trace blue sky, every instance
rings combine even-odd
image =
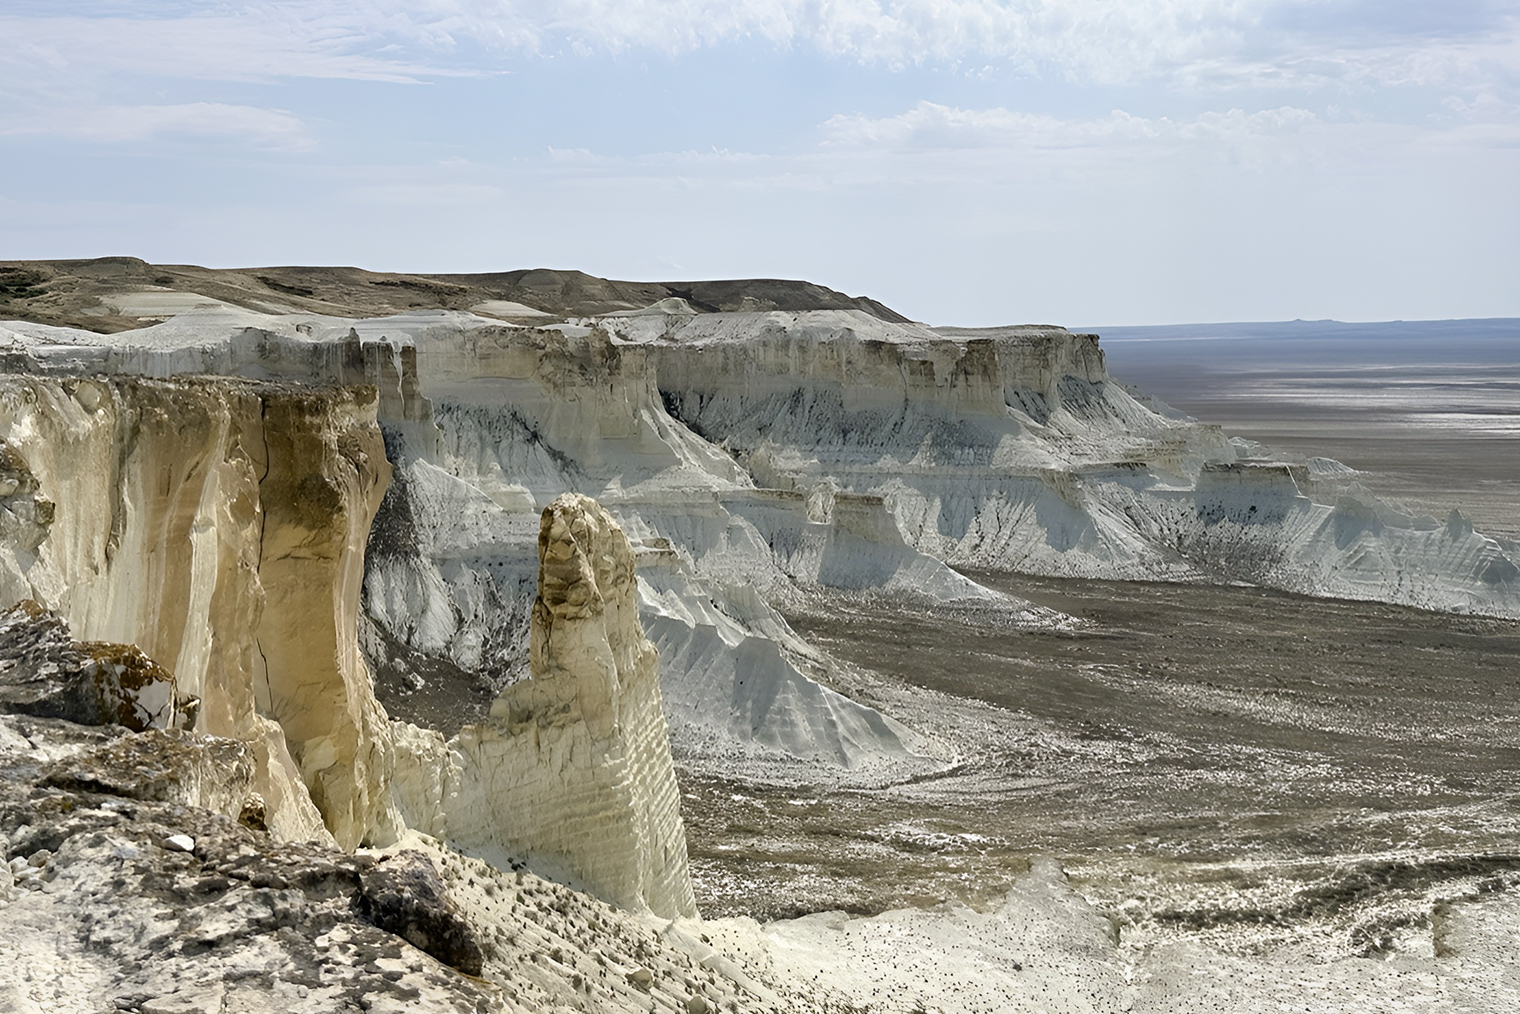
[[[1491,0],[790,0],[566,0],[309,0],[299,3],[0,1],[0,258],[124,255],[216,266],[335,262],[382,270],[479,271],[550,265],[623,278],[801,277],[880,299],[916,318],[959,325],[1043,321],[1086,325],[1331,317],[1358,320],[1520,315],[1520,3]]]

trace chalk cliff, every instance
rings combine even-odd
[[[466,726],[448,743],[419,729],[398,734],[398,803],[408,824],[472,851],[525,856],[535,868],[554,870],[601,897],[626,907],[670,917],[695,915],[676,780],[661,702],[657,651],[640,629],[633,549],[611,516],[590,498],[565,493],[543,509],[538,542],[539,576],[531,623],[531,672],[496,698],[487,721]]]
[[[387,719],[358,643],[365,548],[391,472],[377,418],[386,396],[374,389],[211,378],[0,377],[0,530],[0,596],[24,604],[6,618],[0,710],[143,728],[181,728],[243,744],[250,754],[248,794],[277,838],[329,840],[344,849],[393,841],[407,831],[396,805],[419,826],[462,845],[514,850],[620,904],[674,916],[695,913],[654,648],[640,628],[634,550],[611,516],[583,496],[557,499],[542,516],[531,580],[531,677],[504,690],[486,723],[470,727],[445,749],[439,736]],[[435,510],[411,526],[444,539],[449,517]],[[399,424],[416,405],[398,394],[389,406]],[[366,374],[364,359],[342,358],[340,375]]]
[[[819,584],[867,591],[889,589],[932,597],[989,600],[994,596],[904,542],[881,498],[840,496],[832,514],[793,491],[762,490],[734,458],[669,415],[658,388],[653,347],[622,342],[597,327],[518,329],[435,316],[364,324],[374,345],[415,343],[417,411],[432,427],[385,424],[397,473],[371,537],[365,585],[367,648],[389,686],[479,683],[477,718],[500,686],[526,674],[530,611],[537,580],[538,508],[568,490],[597,497],[635,544],[642,620],[659,647],[672,739],[686,761],[750,764],[757,772],[790,763],[878,778],[933,766],[920,736],[815,682],[816,653],[792,632],[773,604]],[[405,694],[389,699],[404,712],[421,717]]]
[[[670,413],[706,439],[729,449],[761,485],[807,491],[824,483],[853,493],[882,496],[907,543],[951,564],[1066,576],[1155,580],[1245,580],[1298,592],[1505,615],[1520,615],[1520,571],[1502,546],[1461,524],[1407,516],[1332,473],[1255,457],[1259,450],[1229,439],[1216,427],[1151,411],[1108,378],[1096,337],[1049,327],[962,329],[893,324],[848,311],[615,318],[601,324],[619,338],[657,348],[659,387]]]
[[[1520,573],[1510,551],[1464,521],[1411,517],[1365,494],[1338,469],[1275,460],[1211,426],[1147,408],[1109,379],[1096,337],[1049,327],[935,330],[834,292],[815,299],[793,283],[646,289],[553,273],[524,273],[482,304],[483,281],[449,283],[447,308],[376,317],[326,316],[365,285],[424,293],[431,282],[333,273],[320,300],[283,275],[237,280],[216,299],[153,287],[97,294],[116,335],[20,320],[0,323],[0,603],[0,626],[0,762],[34,782],[0,818],[34,852],[0,892],[43,894],[44,837],[69,843],[53,869],[76,896],[96,896],[105,866],[160,836],[132,889],[156,900],[116,913],[125,934],[157,932],[158,882],[183,871],[159,829],[182,820],[219,876],[253,853],[261,866],[303,868],[291,917],[297,966],[317,969],[337,907],[352,916],[369,868],[328,854],[399,843],[465,869],[448,845],[486,860],[452,888],[476,891],[474,917],[516,947],[497,895],[538,896],[506,871],[527,864],[638,913],[674,918],[695,914],[674,767],[788,781],[895,782],[950,767],[947,747],[828,687],[840,668],[793,630],[782,613],[816,596],[883,596],[1033,627],[1062,620],[982,587],[949,565],[1107,578],[1253,582],[1298,591],[1520,617]],[[611,917],[551,890],[560,917],[507,962],[489,941],[464,964],[526,979],[568,1010],[592,992],[574,948]],[[594,973],[613,1010],[735,996],[673,972],[682,960],[663,955],[664,993],[646,966]],[[115,839],[84,836],[119,822],[120,798],[147,804]],[[48,942],[63,908],[43,899],[28,910]],[[406,951],[404,988],[421,990],[432,966]],[[60,730],[64,720],[122,722],[143,732]],[[542,998],[524,986],[525,1003],[502,991],[486,1007],[533,1010]],[[96,296],[81,289],[65,320],[89,322]],[[294,307],[248,298],[253,282],[295,298]],[[433,889],[435,878],[412,856],[395,862]],[[456,982],[448,991],[466,1010],[481,998]],[[185,933],[215,917],[196,901]],[[366,948],[382,948],[368,929],[346,928]],[[68,715],[37,703],[69,696]],[[153,769],[145,783],[112,774]]]
[[[538,509],[566,490],[597,497],[635,545],[642,616],[660,652],[671,738],[684,763],[764,771],[800,764],[810,776],[886,780],[931,769],[945,761],[931,741],[826,688],[830,662],[790,629],[777,608],[798,607],[812,589],[978,604],[1034,626],[1052,619],[981,588],[945,565],[1103,578],[1254,582],[1293,591],[1520,616],[1520,571],[1508,550],[1456,518],[1411,518],[1332,471],[1276,461],[1213,426],[1151,410],[1108,378],[1097,338],[1047,326],[971,330],[927,327],[849,308],[698,313],[670,296],[644,310],[523,327],[452,309],[364,319],[256,311],[214,302],[141,329],[108,336],[32,323],[8,322],[6,361],[31,373],[179,374],[211,371],[270,381],[374,384],[393,477],[370,534],[359,608],[359,637],[389,708],[449,735],[485,715],[499,690],[527,673],[531,607],[536,592]]]
[[[354,389],[281,387],[211,379],[0,377],[0,449],[6,494],[0,516],[0,598],[33,600],[59,613],[79,639],[134,645],[172,674],[179,699],[196,701],[194,729],[250,743],[271,828],[287,838],[331,837],[352,849],[376,823],[386,769],[384,714],[377,708],[352,634],[368,528],[389,472],[375,420],[375,395]]]

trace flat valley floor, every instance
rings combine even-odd
[[[1078,619],[1064,632],[1029,631],[872,599],[822,593],[787,616],[798,632],[845,664],[837,689],[953,746],[959,760],[945,771],[904,784],[852,789],[683,776],[689,842],[701,907],[710,916],[792,917],[836,908],[861,915],[959,902],[990,913],[1042,857],[1057,861],[1079,893],[1111,922],[1121,949],[1160,990],[1134,1009],[1278,1009],[1271,1004],[1327,1003],[1315,1009],[1520,1010],[1520,785],[1520,622],[1429,612],[1377,603],[1316,599],[1256,588],[1089,581],[972,573],[977,581]],[[1436,515],[1460,506],[1488,534],[1520,537],[1520,360],[1513,341],[1481,338],[1464,343],[1292,343],[1247,339],[1106,346],[1114,373],[1192,414],[1291,455],[1333,457],[1363,471],[1373,492]]]
[[[1127,976],[1149,983],[1134,1010],[1276,1010],[1275,1002],[1325,1001],[1329,1010],[1520,1010],[1520,955],[1513,946],[1520,898],[1520,622],[1455,616],[1371,603],[1320,600],[1251,588],[1055,580],[975,574],[983,582],[1082,620],[1062,634],[986,629],[880,602],[824,598],[788,618],[805,636],[847,663],[848,693],[954,745],[960,761],[937,776],[875,789],[760,784],[683,775],[688,841],[703,913],[781,919],[835,909],[861,915],[916,908],[919,916],[894,916],[895,932],[937,933],[945,901],[991,913],[1041,859],[1054,860],[1112,929]]]
[[[1284,453],[1334,458],[1365,473],[1360,479],[1373,493],[1442,518],[1453,508],[1462,509],[1485,534],[1520,541],[1520,320],[1495,320],[1352,325],[1325,322],[1099,329],[1110,371],[1116,378],[1189,414]]]

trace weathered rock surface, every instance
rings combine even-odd
[[[87,636],[110,636],[139,646],[117,652],[160,681],[139,680],[135,701],[160,690],[151,724],[171,725],[177,699],[199,699],[193,729],[245,745],[250,781],[227,799],[183,798],[266,826],[282,839],[330,839],[343,849],[392,840],[405,829],[391,802],[406,797],[411,781],[392,782],[392,732],[356,640],[366,541],[390,471],[375,416],[379,404],[422,421],[427,411],[404,393],[381,398],[373,389],[300,387],[227,380],[72,380],[0,379],[0,421],[6,422],[5,460],[17,479],[3,521],[16,530],[0,546],[0,581],[27,598],[41,598]],[[609,516],[585,502],[599,548],[579,546],[588,583],[547,589],[541,619],[561,612],[565,631],[584,621],[576,639],[548,638],[537,681],[502,713],[503,737],[485,731],[459,749],[456,777],[427,822],[469,841],[536,852],[564,874],[623,904],[675,914],[693,912],[674,779],[659,695],[656,652],[639,630],[632,550]],[[17,612],[14,676],[56,671],[85,686],[120,686],[125,668],[100,645],[70,642],[65,624],[36,610]],[[63,707],[71,687],[27,676],[10,695],[44,714],[134,724],[135,716]],[[81,785],[115,786],[104,756],[69,775]],[[546,702],[523,703],[542,692],[574,699],[575,707],[562,715]],[[578,818],[558,807],[580,797]],[[543,715],[524,719],[523,708],[543,705]],[[44,647],[66,663],[41,662]],[[157,667],[144,652],[174,661]],[[134,757],[108,758],[131,768]]]
[[[419,394],[428,399],[436,440],[426,446],[386,424],[398,475],[381,509],[366,558],[365,609],[376,636],[366,642],[391,708],[451,735],[463,721],[439,721],[432,704],[453,690],[455,712],[477,722],[501,686],[526,675],[531,608],[536,592],[538,509],[566,490],[597,496],[636,547],[641,620],[660,651],[666,709],[675,748],[686,763],[741,764],[758,773],[801,767],[797,776],[881,780],[921,773],[939,766],[932,743],[815,681],[828,663],[789,628],[775,606],[819,585],[991,603],[995,596],[904,542],[881,498],[841,496],[814,511],[801,493],[760,489],[734,458],[669,416],[658,389],[653,347],[616,341],[599,329],[514,330],[433,319],[416,341]]]
[[[17,1012],[127,1010],[150,1014],[285,1010],[301,1012],[420,1009],[467,1012],[503,1009],[501,994],[488,984],[466,978],[360,915],[361,876],[374,859],[350,856],[323,845],[285,844],[182,798],[199,794],[188,787],[231,758],[247,786],[250,765],[239,744],[171,733],[124,734],[82,755],[60,758],[31,782],[39,755],[69,750],[79,731],[58,720],[0,719],[0,837],[10,844],[6,854],[35,857],[39,872],[0,902],[6,960],[0,964],[0,1009]]]
[[[543,510],[539,534],[540,588],[533,607],[530,677],[507,688],[495,702],[489,721],[465,727],[450,743],[419,730],[398,734],[398,803],[408,824],[469,849],[493,849],[527,855],[537,868],[553,870],[613,903],[670,917],[695,914],[675,775],[661,702],[657,651],[644,635],[639,622],[633,548],[609,514],[589,498],[566,493]]]
[[[586,1011],[680,1013],[699,1000],[710,1009],[747,1012],[818,1009],[802,996],[780,996],[750,979],[731,962],[665,921],[633,915],[522,870],[499,869],[411,832],[394,849],[347,854],[320,843],[286,843],[184,799],[205,758],[239,767],[238,744],[182,733],[129,733],[118,727],[85,727],[54,719],[0,714],[0,1010],[22,1014],[62,1014],[118,1010],[154,1014],[290,1011],[296,1014],[422,1011],[521,1014]]]
[[[136,735],[124,735],[103,744],[54,761],[42,770],[41,785],[68,791],[104,794],[148,802],[168,802],[197,807],[257,824],[268,822],[260,798],[253,793],[254,765],[251,751],[239,741],[187,732],[154,730]]]
[[[135,646],[136,651],[85,646],[98,677],[142,684],[134,698],[168,682],[149,675],[173,673],[171,697],[199,700],[194,729],[248,743],[255,753],[255,779],[272,831],[294,840],[332,836],[351,849],[386,816],[376,810],[385,794],[384,716],[369,690],[369,676],[353,638],[365,538],[389,472],[375,418],[377,397],[373,390],[279,386],[230,380],[64,379],[4,377],[0,387],[0,520],[0,601],[34,600],[61,615],[80,639]],[[137,725],[173,723],[157,717]]]
[[[0,617],[0,710],[63,719],[86,725],[116,724],[137,731],[183,725],[199,702],[193,700],[182,702],[177,698],[174,676],[133,645],[73,641],[65,622],[32,600],[23,600]]]
[[[268,465],[258,488],[264,515],[257,576],[266,596],[257,635],[269,712],[279,724],[313,800],[338,844],[347,850],[358,846],[385,816],[390,764],[386,715],[373,695],[370,676],[355,638],[366,539],[390,472],[379,431],[374,424],[375,395],[368,391],[336,397],[323,392],[281,391],[265,395],[262,422]]]
[[[955,565],[1069,576],[1150,580],[1246,580],[1295,592],[1520,616],[1520,572],[1497,542],[1433,519],[1408,517],[1333,475],[1254,456],[1262,450],[1227,440],[1220,428],[1150,410],[1108,377],[1096,337],[1048,327],[965,329],[890,324],[843,311],[819,313],[611,319],[601,325],[623,340],[657,347],[660,392],[672,415],[744,462],[760,485],[808,491],[824,482],[853,493],[881,496],[909,544]]]
[[[432,863],[425,855],[412,851],[403,851],[392,855],[361,873],[361,896],[364,913],[373,924],[397,935],[446,964],[472,975],[479,975],[482,968],[482,952],[474,930],[448,895],[447,890]]]

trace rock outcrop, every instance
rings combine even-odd
[[[342,398],[319,392],[280,392],[264,398],[263,427],[267,468],[258,488],[264,516],[257,577],[266,597],[257,632],[268,710],[279,724],[314,802],[341,848],[353,849],[386,817],[390,760],[386,715],[373,695],[370,676],[355,639],[366,539],[390,471],[374,416],[373,392],[353,393],[346,389]]]
[[[149,658],[135,645],[73,641],[63,620],[28,598],[0,616],[0,711],[59,718],[86,725],[118,725],[136,731],[168,728],[188,724],[199,702],[178,697],[173,674]]]
[[[617,908],[521,869],[498,868],[409,831],[393,848],[348,854],[322,843],[285,843],[232,815],[240,792],[251,784],[252,752],[236,741],[174,731],[133,734],[117,726],[83,727],[63,720],[0,714],[0,859],[0,1011],[54,1014],[115,1010],[147,1014],[201,1014],[208,1011],[290,1011],[296,1014],[427,1011],[485,1014],[570,1014],[590,1009],[615,1014],[826,1010],[803,995],[776,995],[676,926]]]
[[[384,815],[375,809],[385,797],[384,713],[375,705],[353,635],[366,535],[389,473],[376,420],[376,393],[362,388],[291,387],[212,379],[2,377],[0,386],[0,530],[0,600],[33,600],[58,613],[81,640],[134,646],[171,676],[177,699],[198,702],[194,730],[246,742],[257,756],[255,789],[266,803],[270,828],[290,839],[333,836],[347,849],[356,846]]]
[[[0,380],[0,463],[10,476],[0,521],[0,592],[30,602],[7,625],[17,642],[1,698],[15,711],[140,728],[179,726],[246,746],[250,779],[238,792],[254,812],[279,838],[330,840],[343,849],[392,840],[406,830],[391,801],[427,815],[423,825],[462,841],[526,852],[618,903],[680,916],[694,911],[658,678],[657,655],[639,625],[633,549],[609,516],[589,500],[557,505],[535,616],[534,678],[507,692],[495,718],[464,735],[450,755],[416,785],[415,763],[393,787],[393,733],[357,643],[366,544],[391,471],[375,414],[382,403],[402,422],[426,418],[396,372],[384,397],[373,390],[230,380],[11,378]],[[443,517],[425,516],[411,524],[407,538],[433,527],[440,540],[456,535]],[[360,356],[339,361],[344,375],[369,373],[372,362]]]
[[[808,492],[822,485],[882,498],[909,545],[958,566],[1109,579],[1219,581],[1242,580],[1303,593],[1511,616],[1520,615],[1520,571],[1497,541],[1427,518],[1409,517],[1332,474],[1253,456],[1260,451],[1195,420],[1157,413],[1134,399],[1107,375],[1097,338],[1052,327],[965,329],[892,324],[846,312],[610,319],[601,323],[615,338],[656,348],[661,395],[672,415],[706,439],[729,449],[761,485]]]
[[[532,609],[531,676],[508,687],[493,704],[489,721],[465,727],[444,749],[441,738],[420,732],[398,736],[398,802],[408,823],[471,850],[492,849],[528,857],[534,868],[553,870],[613,903],[670,917],[695,914],[676,781],[660,694],[657,651],[640,628],[633,548],[611,516],[590,498],[566,493],[544,508],[540,524],[538,593]],[[428,784],[440,766],[447,771],[444,781]]]
[[[318,292],[281,271],[253,277],[190,272],[217,292],[109,291],[115,261],[28,280],[67,321],[128,329],[136,318],[168,318],[115,335],[15,320],[1,327],[0,438],[0,608],[27,602],[0,620],[0,892],[7,925],[25,929],[0,965],[0,1002],[51,1009],[200,1010],[224,1005],[320,1010],[417,1004],[439,1010],[707,1010],[789,1005],[666,925],[637,919],[695,914],[670,741],[691,770],[881,784],[949,767],[945,748],[810,678],[842,671],[791,629],[781,611],[816,594],[882,596],[1034,627],[1060,619],[980,587],[949,564],[1089,577],[1229,581],[1499,615],[1520,615],[1520,567],[1462,518],[1413,518],[1366,495],[1340,470],[1274,461],[1213,427],[1146,407],[1109,379],[1096,338],[1051,327],[934,330],[842,294],[779,282],[639,286],[550,271],[447,280],[328,271]],[[385,291],[403,308],[431,300],[444,308],[369,319],[323,316]],[[387,699],[436,727],[390,721],[371,683],[372,661]],[[524,866],[593,892],[626,912],[531,876]],[[551,312],[601,315],[534,326]]]
[[[0,846],[15,857],[0,876],[0,920],[6,928],[0,965],[0,1009],[19,1012],[132,1011],[142,1014],[193,1014],[223,1010],[317,1012],[430,1010],[474,1014],[515,1009],[492,984],[460,975],[399,935],[363,917],[363,879],[376,861],[316,843],[283,843],[226,815],[227,787],[250,784],[251,759],[241,743],[190,734],[85,731],[58,720],[0,717]]]
[[[388,709],[445,733],[482,718],[502,687],[527,674],[538,509],[566,490],[597,497],[628,534],[641,560],[640,610],[661,652],[671,736],[684,764],[744,767],[758,776],[789,764],[803,777],[877,782],[929,772],[946,761],[935,744],[826,689],[832,663],[793,632],[777,609],[804,605],[812,588],[999,609],[1010,622],[1034,626],[1060,621],[976,586],[946,565],[1109,579],[1253,582],[1282,589],[1498,615],[1520,615],[1520,572],[1511,550],[1463,524],[1409,516],[1369,496],[1347,477],[1274,461],[1214,427],[1145,406],[1108,377],[1097,338],[1047,326],[938,330],[836,302],[770,308],[722,298],[660,291],[635,314],[585,290],[585,306],[614,313],[539,326],[513,326],[455,305],[365,320],[258,311],[235,293],[121,336],[11,321],[5,362],[91,393],[80,372],[161,376],[208,371],[278,382],[373,384],[395,478],[370,534],[359,612],[361,641]],[[11,523],[18,546],[36,537],[55,501],[29,503],[19,472]],[[324,281],[335,298],[372,282],[336,273]],[[584,279],[532,275],[511,284],[579,288]],[[325,761],[322,730],[304,730],[314,745],[302,768]],[[194,694],[184,665],[148,648]],[[81,626],[82,636],[122,639]]]
[[[470,975],[478,976],[482,970],[483,955],[476,931],[452,898],[428,856],[414,851],[402,851],[361,872],[361,901],[366,917],[377,926],[397,935],[446,964]]]

